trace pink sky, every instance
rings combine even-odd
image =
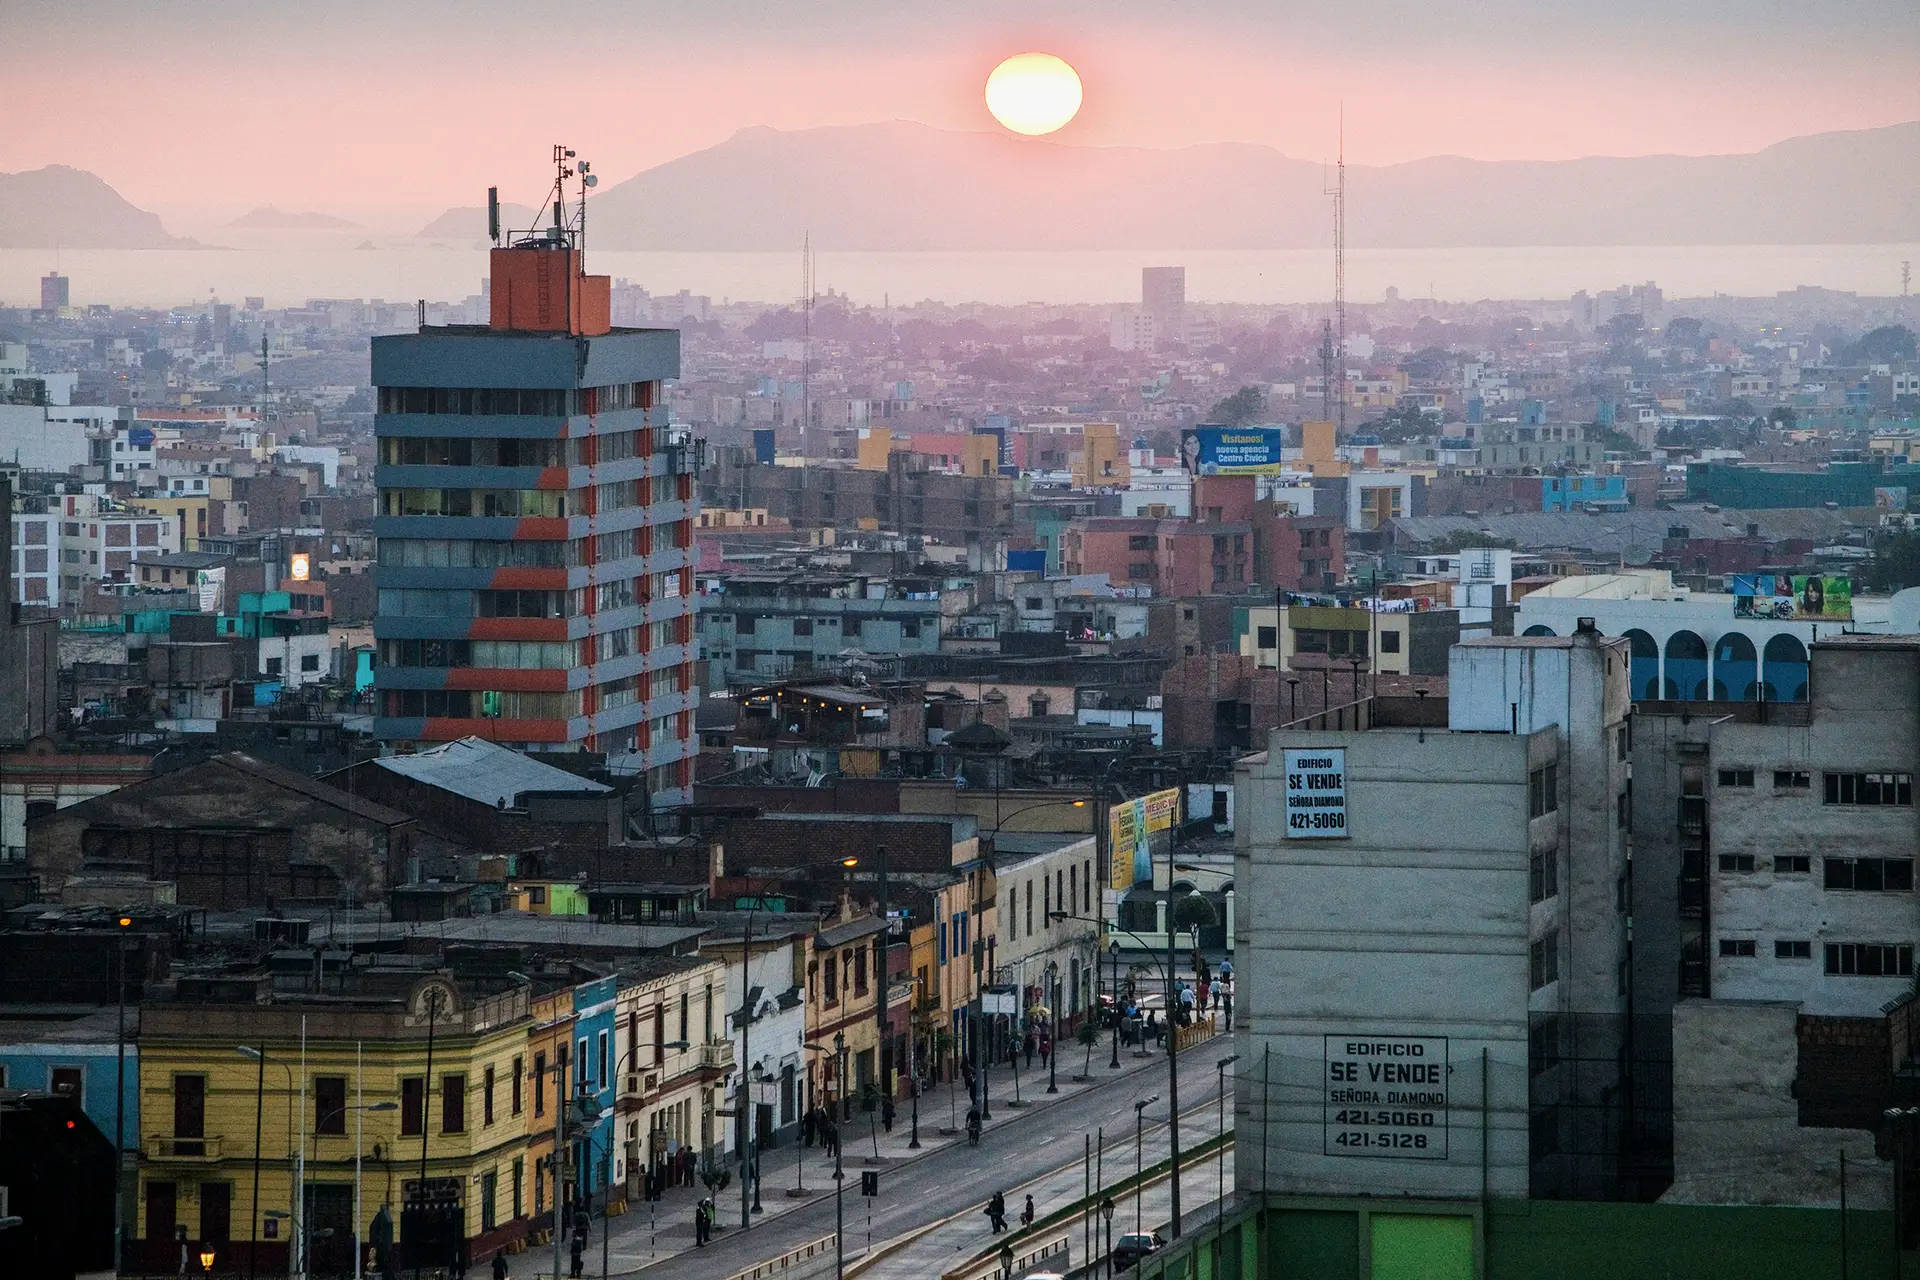
[[[1654,0],[1615,0],[1622,19],[1543,17],[1535,0],[1487,0],[1473,7],[1484,27],[1426,18],[1407,0],[1354,0],[1342,25],[1290,26],[1261,7],[1226,3],[1202,19],[1131,0],[1053,5],[1035,22],[1030,6],[984,3],[965,20],[927,20],[869,0],[821,0],[818,22],[781,26],[796,6],[725,1],[579,6],[543,40],[524,27],[530,8],[434,0],[378,6],[359,0],[273,11],[217,0],[190,7],[137,5],[125,0],[23,0],[22,31],[44,49],[9,65],[10,126],[0,133],[0,172],[62,162],[95,171],[137,204],[162,211],[240,212],[255,205],[404,214],[479,201],[489,182],[522,204],[539,199],[548,145],[564,139],[612,182],[756,124],[790,129],[906,117],[946,128],[991,129],[980,88],[998,58],[1033,47],[1061,54],[1080,69],[1087,95],[1081,118],[1057,137],[1080,144],[1166,146],[1225,140],[1267,143],[1299,158],[1330,158],[1342,103],[1350,162],[1385,163],[1445,153],[1496,159],[1750,151],[1788,136],[1920,119],[1920,76],[1912,75],[1920,20],[1907,0],[1861,0],[1809,17],[1804,6],[1749,0],[1747,26],[1670,25]],[[142,24],[139,39],[113,36],[120,23]]]

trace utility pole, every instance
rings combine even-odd
[[[553,1208],[554,1280],[559,1280],[562,1274],[562,1251],[566,1227],[564,1213],[566,1176],[566,1120],[569,1103],[566,1085],[566,1067],[562,1056],[565,1048],[564,1042],[557,1042],[555,1056],[551,1068],[555,1075],[555,1091],[554,1148],[552,1158],[554,1173]]]
[[[1167,1049],[1169,1076],[1169,1134],[1171,1171],[1169,1176],[1170,1204],[1170,1228],[1172,1237],[1177,1240],[1181,1234],[1180,1164],[1177,1037],[1178,1026],[1175,1014],[1179,1008],[1176,972],[1177,929],[1175,919],[1174,860],[1173,832],[1169,830],[1167,871],[1169,880],[1167,894],[1167,970],[1168,1008]]]
[[[887,849],[886,845],[876,845],[875,851],[878,867],[878,913],[883,924],[877,955],[877,978],[876,1021],[879,1040],[878,1059],[879,1084],[883,1107],[892,1100],[893,1094],[891,1069],[893,1064],[889,1031],[889,971],[891,924],[888,914]]]
[[[427,1202],[428,1139],[435,1025],[440,1004],[440,991],[436,986],[428,989],[425,1003],[428,1020],[428,1034],[426,1060],[421,1089],[421,1151],[418,1186],[416,1196],[416,1228],[424,1221]],[[422,1265],[421,1251],[414,1247],[414,1241],[408,1240],[406,1249],[413,1257],[414,1279],[420,1280]],[[558,1275],[556,1262],[556,1280]]]
[[[1347,410],[1346,389],[1346,301],[1345,278],[1346,236],[1346,192],[1344,158],[1344,107],[1341,108],[1338,155],[1335,184],[1325,192],[1334,199],[1334,304],[1333,331],[1323,331],[1323,371],[1327,362],[1327,347],[1331,344],[1338,369],[1337,430],[1339,435],[1345,435]]]

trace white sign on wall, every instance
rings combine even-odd
[[[1287,749],[1283,751],[1285,779],[1285,834],[1287,838],[1344,838],[1349,835],[1347,824],[1345,748],[1322,748],[1305,750]]]
[[[1393,1159],[1443,1160],[1447,1159],[1449,1069],[1447,1038],[1370,1035],[1361,1034],[1324,1035],[1325,1089],[1323,1120],[1323,1151],[1325,1155]]]

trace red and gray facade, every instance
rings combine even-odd
[[[698,443],[670,433],[661,385],[680,372],[679,334],[673,330],[541,331],[482,326],[451,326],[373,339],[379,494],[377,737],[401,751],[473,735],[520,750],[603,752],[616,773],[645,774],[654,805],[674,805],[690,800],[697,651],[693,567]]]

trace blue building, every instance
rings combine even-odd
[[[116,1008],[106,1007],[75,1018],[47,1018],[8,1023],[0,1035],[0,1088],[43,1091],[76,1097],[87,1116],[111,1143],[116,1130]],[[132,1038],[139,1019],[136,1008],[127,1011],[124,1086],[118,1096],[122,1109],[122,1150],[137,1151],[140,1146],[138,1049]]]
[[[617,1069],[616,1017],[617,978],[609,977],[579,984],[574,991],[575,1082],[576,1098],[588,1098],[597,1110],[597,1117],[587,1126],[574,1131],[573,1167],[578,1171],[578,1185],[599,1204],[609,1179],[616,1131],[615,1112]]]
[[[1625,477],[1621,475],[1572,474],[1542,476],[1542,511],[1569,511],[1594,506],[1610,509],[1625,509],[1629,504]]]

